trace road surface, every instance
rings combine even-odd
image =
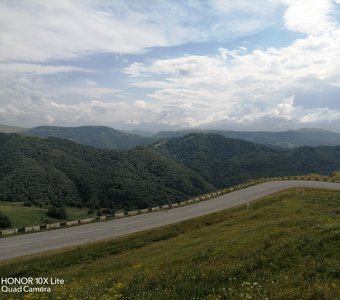
[[[182,221],[215,212],[232,207],[237,206],[284,189],[295,187],[315,188],[335,190],[340,190],[340,183],[312,181],[281,181],[267,182],[232,192],[212,199],[181,207],[138,215],[124,218],[56,230],[28,234],[2,238],[0,240],[0,260],[6,259],[58,249],[73,246],[89,243],[120,236]]]

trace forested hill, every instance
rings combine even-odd
[[[123,150],[130,149],[136,146],[151,144],[162,139],[176,137],[182,137],[191,133],[218,134],[228,138],[239,139],[259,144],[268,145],[285,148],[290,148],[302,146],[312,146],[314,147],[322,145],[333,146],[340,145],[340,134],[322,129],[304,129],[283,131],[279,132],[261,131],[234,131],[212,130],[194,131],[196,132],[186,131],[161,132],[148,136],[143,136],[143,134],[135,134],[119,131],[109,127],[101,126],[62,127],[56,126],[40,126],[29,129],[19,131],[20,134],[35,136],[45,138],[52,136],[71,140],[82,144],[105,149],[118,149]],[[16,132],[19,130],[17,127],[16,131],[3,131],[6,132]],[[9,126],[3,126],[3,128],[8,130]]]
[[[213,186],[208,183],[199,175],[187,168],[161,155],[143,148],[128,151],[108,150],[97,149],[70,141],[54,138],[40,139],[40,138],[20,136],[15,134],[0,134],[0,200],[11,201],[25,201],[48,202],[57,206],[62,204],[91,206],[96,207],[109,207],[119,209],[127,209],[142,208],[172,202],[214,190]]]
[[[56,138],[40,138],[1,133],[0,138],[0,201],[27,201],[49,203],[58,206],[63,204],[120,209],[131,209],[142,208],[174,202],[204,193],[243,182],[253,178],[315,173],[327,174],[340,168],[340,146],[303,147],[286,150],[276,150],[269,147],[235,139],[231,139],[215,134],[190,134],[186,136],[163,140],[150,146],[140,146],[131,150],[105,150],[83,145],[67,140]]]
[[[131,134],[122,132],[109,127],[101,126],[92,126],[70,127],[48,126],[39,126],[28,130],[22,131],[19,133],[26,135],[35,136],[43,138],[52,137],[57,137],[71,140],[82,144],[105,149],[129,149],[139,145],[149,144],[155,141],[155,138],[146,137],[135,134]]]
[[[217,134],[200,134],[194,133],[181,137],[166,139],[159,143],[153,146],[153,150],[168,156],[177,162],[193,170],[215,186],[219,188],[240,183],[252,178],[263,177],[307,174],[313,172],[329,174],[330,172],[340,168],[340,146],[299,147],[288,150],[276,150],[272,148],[242,140],[226,138]]]
[[[325,146],[333,146],[340,145],[340,134],[335,132],[316,128],[303,129],[282,131],[235,131],[213,130],[200,131],[207,134],[214,133],[225,136],[223,137],[240,139],[260,144],[278,146],[284,148],[290,148],[304,146],[310,146],[315,147],[324,145]],[[187,131],[171,131],[167,132],[159,132],[152,137],[156,138],[167,138],[184,136],[193,132]]]

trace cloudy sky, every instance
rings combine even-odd
[[[59,125],[66,126],[89,125],[106,125],[120,129],[127,128],[137,128],[155,131],[168,128],[212,128],[246,130],[282,130],[306,127],[319,127],[340,132],[340,0],[167,0],[96,0],[28,0],[22,1],[0,0],[0,123],[29,127],[40,125]]]

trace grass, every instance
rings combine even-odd
[[[49,299],[142,299],[280,299],[284,300],[295,299],[340,299],[340,192],[305,189],[305,197],[295,195],[295,190],[290,189],[251,203],[248,213],[245,206],[227,210],[206,216],[108,241],[47,254],[0,262],[1,277],[55,277],[65,279],[66,284],[62,286],[54,286],[50,294],[27,294],[25,299],[37,299],[45,297]],[[23,299],[25,295],[13,294],[14,298]],[[5,300],[11,295],[2,293]]]
[[[310,173],[304,176],[301,176],[305,179],[311,178],[321,180],[325,180],[340,181],[340,173],[339,171],[335,171],[328,175],[322,175],[315,173]]]
[[[331,179],[338,180],[340,180],[340,172],[333,172],[331,176]]]
[[[12,228],[22,228],[28,226],[40,225],[46,223],[50,223],[59,222],[62,220],[49,217],[47,214],[48,207],[46,206],[41,208],[36,206],[27,207],[23,206],[23,202],[6,202],[0,201],[0,211],[10,218],[12,224]],[[67,217],[68,215],[68,220],[74,220],[88,218],[95,215],[93,214],[88,214],[88,209],[86,208],[66,207]]]

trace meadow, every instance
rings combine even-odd
[[[138,300],[151,299],[273,299],[327,299],[331,300],[340,299],[340,192],[306,189],[305,196],[295,194],[295,190],[291,189],[264,198],[251,203],[250,207],[242,206],[191,220],[115,239],[89,245],[23,258],[0,262],[1,277],[44,277],[65,279],[66,284],[51,286],[51,293],[1,294],[2,299],[134,299]]]
[[[12,228],[22,228],[30,226],[41,225],[47,223],[52,223],[62,221],[60,219],[52,218],[47,215],[48,207],[50,207],[46,205],[38,206],[34,206],[28,207],[23,205],[23,202],[10,202],[0,201],[0,211],[10,218]],[[94,212],[93,214],[88,214],[88,208],[67,207],[65,208],[67,215],[67,220],[75,220],[87,218],[95,216]]]

